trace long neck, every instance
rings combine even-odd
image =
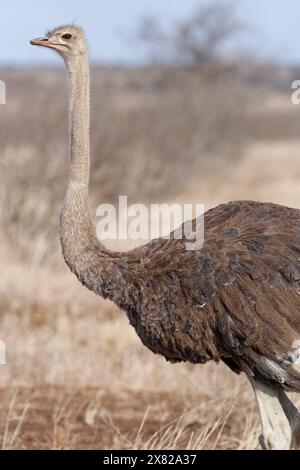
[[[89,176],[90,166],[89,111],[89,73],[88,54],[86,51],[84,54],[72,57],[66,61],[69,79],[69,104],[70,126],[70,146],[71,154],[70,171],[67,189],[61,215],[60,233],[62,249],[67,263],[71,269],[75,271],[75,263],[78,256],[78,249],[82,252],[88,248],[89,242],[94,236],[94,228],[91,222],[88,207]]]
[[[91,290],[104,297],[108,297],[122,307],[127,304],[130,277],[127,272],[126,257],[109,251],[96,239],[94,226],[91,221],[88,206],[88,197],[90,157],[89,118],[89,73],[88,56],[87,52],[82,55],[71,59],[67,64],[70,87],[70,119],[71,141],[71,166],[67,190],[61,214],[60,229],[60,237],[63,254],[66,262],[82,283]]]
[[[70,184],[75,184],[80,185],[85,192],[88,193],[90,163],[90,139],[89,135],[90,119],[90,95],[89,72],[88,54],[86,50],[84,54],[76,56],[67,62],[69,78],[70,123],[71,137],[71,161]]]

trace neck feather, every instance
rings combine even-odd
[[[71,163],[70,182],[84,186],[88,191],[90,163],[90,140],[89,136],[90,116],[90,95],[88,54],[86,50],[84,54],[76,56],[67,63],[69,78],[70,123],[71,139]]]
[[[89,120],[90,116],[89,105],[89,72],[88,57],[87,53],[73,58],[66,64],[68,69],[70,88],[70,120],[71,142],[71,166],[68,186],[61,214],[60,229],[60,237],[63,254],[66,262],[70,268],[84,285],[98,294],[114,301],[120,306],[126,308],[130,295],[130,280],[132,276],[128,272],[126,257],[119,253],[115,253],[108,250],[97,240],[94,227],[91,221],[88,206],[88,196],[90,161],[90,151]]]

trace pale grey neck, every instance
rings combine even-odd
[[[88,192],[90,165],[90,137],[89,133],[90,119],[90,94],[89,71],[88,54],[87,51],[82,54],[73,57],[67,62],[67,67],[69,75],[70,110],[70,127],[71,149],[71,162],[70,179],[69,184],[82,186],[86,189],[86,193]]]
[[[71,152],[71,159],[69,180],[65,198],[61,214],[60,233],[62,246],[65,257],[68,257],[68,262],[74,261],[78,251],[88,247],[90,240],[94,238],[95,234],[94,228],[91,222],[88,205],[89,170],[90,164],[89,121],[89,72],[88,55],[86,51],[82,54],[69,58],[66,62],[69,76],[69,97]]]
[[[96,238],[95,230],[91,221],[88,206],[89,166],[90,153],[89,130],[89,77],[88,54],[84,54],[67,60],[66,64],[68,69],[70,85],[70,117],[71,139],[71,168],[69,182],[61,214],[60,225],[60,237],[63,255],[67,264],[83,284],[91,290],[104,297],[109,298],[115,302],[122,308],[129,304],[131,299],[138,295],[130,293],[135,285],[133,281],[129,282],[132,275],[128,272],[126,256],[106,249]]]

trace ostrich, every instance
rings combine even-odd
[[[107,250],[97,238],[89,213],[88,200],[90,156],[89,127],[89,67],[87,42],[82,28],[67,25],[55,29],[42,38],[32,40],[30,44],[55,49],[64,60],[68,71],[70,90],[71,159],[69,179],[60,219],[60,239],[64,258],[70,269],[84,286],[104,298],[108,298],[125,311],[143,344],[156,354],[160,354],[173,363],[186,361],[195,364],[203,364],[211,360],[224,363],[237,374],[245,372],[254,390],[261,419],[262,431],[259,441],[263,449],[300,449],[300,414],[284,391],[300,392],[300,210],[273,204],[247,201],[232,202],[221,205],[205,213],[205,240],[202,249],[191,251],[186,249],[185,239],[179,240],[174,237],[157,239],[143,246],[124,253]]]

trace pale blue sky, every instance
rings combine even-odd
[[[29,39],[44,34],[45,30],[63,23],[68,23],[76,19],[79,24],[86,28],[90,42],[91,54],[94,60],[109,62],[136,62],[142,58],[142,50],[126,38],[137,24],[139,18],[147,14],[154,14],[166,21],[186,16],[198,5],[204,0],[50,0],[5,0],[0,3],[0,64],[53,63],[59,63],[55,56],[32,47],[28,43]],[[298,45],[300,32],[300,0],[234,0],[237,6],[241,16],[253,28],[253,32],[248,34],[246,41],[263,56],[267,56],[287,62],[300,63],[300,49]]]

